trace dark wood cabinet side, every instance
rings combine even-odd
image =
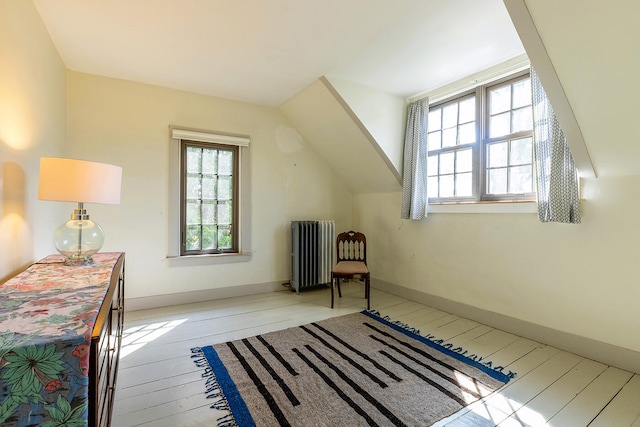
[[[90,349],[89,372],[89,427],[106,427],[111,425],[111,421],[115,394],[117,375],[124,322],[124,287],[125,283],[124,254],[121,254],[113,269],[110,283],[93,328]]]

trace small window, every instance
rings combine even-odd
[[[181,255],[238,253],[238,181],[239,147],[228,145],[182,140],[181,145]]]
[[[534,200],[532,128],[533,127],[530,80],[528,71],[485,86],[480,86],[470,91],[430,106],[428,118],[428,196],[430,202],[466,202],[518,200]]]

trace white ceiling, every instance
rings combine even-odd
[[[524,53],[524,49],[501,0],[150,0],[33,0],[65,64],[70,70],[157,85],[209,95],[277,107],[323,75],[353,81],[388,93],[407,97],[431,90]]]

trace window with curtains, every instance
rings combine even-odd
[[[239,146],[185,140],[181,140],[181,255],[236,253],[238,249],[238,190]]]
[[[427,192],[430,203],[535,200],[532,131],[533,126],[530,77],[525,71],[430,105],[428,119],[428,140]]]

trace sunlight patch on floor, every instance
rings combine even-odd
[[[160,322],[147,325],[137,326],[126,329],[123,333],[120,355],[120,358],[123,358],[139,349],[175,328],[188,320],[189,319],[181,319],[177,320],[165,322]]]

